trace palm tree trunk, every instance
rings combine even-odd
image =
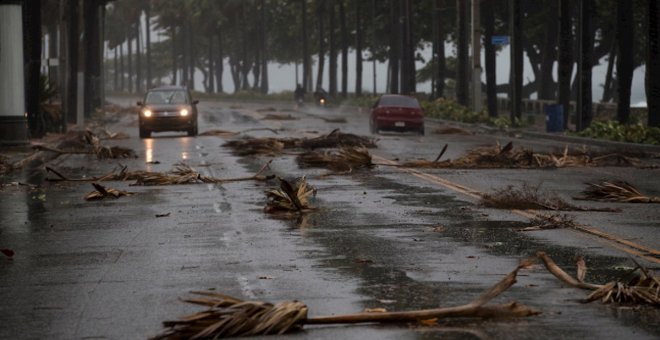
[[[176,26],[172,25],[170,28],[171,40],[171,63],[172,71],[171,85],[175,85],[178,83],[177,74],[178,76],[177,57],[178,59],[177,51]]]
[[[186,41],[189,49],[188,52],[189,82],[188,86],[191,91],[195,91],[195,74],[197,58],[196,53],[195,45],[193,39],[192,27],[193,23],[189,18],[187,24],[187,32],[186,30],[187,36]]]
[[[120,46],[115,46],[114,49],[114,59],[113,78],[113,89],[114,91],[118,91],[118,77],[119,73],[118,64],[118,47]]]
[[[315,90],[318,91],[322,88],[323,78],[325,59],[325,39],[324,24],[324,16],[325,0],[318,0],[317,7],[318,32],[319,34],[319,51],[317,75],[316,85]]]
[[[571,84],[573,69],[573,57],[572,53],[573,49],[572,18],[572,0],[560,0],[559,9],[559,16],[560,22],[559,33],[558,56],[558,83],[559,85],[558,104],[562,105],[564,116],[564,129],[566,130],[568,127],[570,115]]]
[[[74,0],[68,0],[66,9],[67,17],[67,74],[66,105],[67,123],[76,123],[76,118],[75,111],[77,100],[77,77],[79,60],[78,56],[79,44],[79,8],[78,1]]]
[[[342,67],[341,71],[342,75],[341,86],[341,95],[344,99],[347,97],[348,85],[348,45],[348,35],[346,23],[346,15],[345,10],[344,1],[340,1],[339,4],[340,28],[341,42],[342,49],[341,56]]]
[[[592,92],[593,41],[594,41],[592,26],[592,15],[593,5],[592,0],[581,0],[580,5],[580,15],[579,36],[580,42],[579,55],[580,53],[578,72],[580,76],[580,80],[578,102],[578,108],[577,131],[582,131],[590,125],[593,113]]]
[[[614,95],[615,90],[614,85],[615,87],[614,74],[614,65],[616,64],[618,43],[616,38],[611,40],[611,48],[608,57],[608,64],[606,73],[605,78],[601,100],[603,103],[611,101]],[[618,24],[617,29],[618,31]]]
[[[329,6],[330,10],[328,11],[329,15],[329,92],[331,97],[335,98],[337,94],[337,58],[336,39],[336,35],[335,33],[336,29],[335,0],[329,0],[330,2]]]
[[[469,106],[468,87],[468,17],[468,2],[463,0],[456,0],[457,14],[457,53],[456,76],[456,96],[458,103],[464,106]]]
[[[389,92],[394,94],[399,93],[399,74],[400,70],[399,65],[400,59],[400,27],[398,13],[399,13],[398,6],[398,0],[390,0],[390,42],[389,65],[389,75],[390,79],[389,86]]]
[[[224,58],[222,40],[222,31],[221,27],[218,27],[217,32],[217,37],[218,47],[215,66],[216,73],[217,93],[223,93],[224,91],[222,80],[223,76],[224,66]]]
[[[24,33],[25,49],[25,53],[24,58],[27,66],[26,70],[25,85],[26,89],[25,94],[25,108],[27,112],[27,116],[30,134],[31,138],[41,138],[45,133],[44,121],[40,108],[40,79],[41,57],[42,48],[41,41],[42,30],[41,19],[41,0],[28,0],[24,2],[24,12],[23,21],[25,29]]]
[[[118,47],[119,47],[120,61],[119,77],[120,85],[120,91],[124,92],[126,88],[125,83],[125,70],[124,55],[124,51],[123,44],[119,44]]]
[[[215,62],[214,53],[214,45],[213,43],[214,39],[214,35],[209,35],[208,40],[208,66],[209,64],[208,72],[208,76],[207,93],[215,93],[215,73],[214,60]]]
[[[617,1],[617,23],[616,40],[618,44],[617,72],[618,88],[617,95],[618,99],[617,114],[617,118],[620,123],[625,124],[629,122],[630,112],[630,99],[634,65],[633,56],[634,47],[633,10],[632,2],[628,1]]]
[[[302,27],[301,32],[302,32],[303,58],[302,62],[303,64],[303,74],[302,85],[305,91],[311,91],[312,82],[311,79],[311,64],[308,43],[309,38],[308,36],[307,17],[307,13],[306,4],[307,0],[301,0],[301,5]]]
[[[492,43],[492,38],[494,34],[495,23],[493,2],[484,0],[482,10],[485,29],[485,34],[484,38],[485,42],[485,61],[487,104],[489,116],[494,117],[498,117],[497,96],[496,69],[496,51],[495,47]]]
[[[148,90],[152,87],[152,79],[151,56],[151,42],[150,35],[151,37],[150,10],[150,2],[147,2],[145,9],[146,31],[145,38],[146,44],[145,42],[146,60],[146,84]]]
[[[261,80],[260,89],[261,93],[265,94],[269,93],[268,63],[268,53],[266,31],[267,33],[266,26],[267,25],[266,18],[266,5],[265,0],[261,0],[261,9],[260,13],[261,21],[260,19],[261,27],[260,41],[261,51]]]
[[[542,48],[542,53],[540,69],[540,86],[538,94],[539,99],[551,100],[555,98],[556,88],[552,73],[556,52],[558,25],[558,20],[548,20],[545,24],[545,31],[544,44]],[[554,1],[550,1],[548,6],[550,13],[558,13],[558,8],[557,1],[555,0]]]
[[[362,96],[362,88],[363,66],[363,55],[362,57],[363,49],[363,30],[361,10],[361,0],[354,0],[355,5],[356,35],[355,50],[356,48],[356,68],[355,91],[355,96]]]
[[[133,75],[132,54],[132,39],[129,33],[127,41],[128,43],[127,47],[128,47],[127,53],[128,71],[127,84],[128,82],[128,89],[129,93],[133,93]]]
[[[141,94],[142,90],[142,67],[140,39],[141,35],[141,16],[138,17],[135,28],[136,42],[136,92]]]

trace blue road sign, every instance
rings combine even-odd
[[[491,39],[491,44],[496,45],[508,45],[509,43],[509,36],[492,36]]]

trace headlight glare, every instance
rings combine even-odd
[[[151,117],[153,113],[151,112],[153,111],[148,110],[144,110],[143,113],[144,117]]]
[[[183,116],[187,116],[189,113],[187,109],[183,109],[181,110],[180,111],[180,115]]]

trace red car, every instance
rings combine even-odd
[[[423,112],[417,99],[409,96],[401,95],[386,94],[381,96],[372,109],[370,119],[370,127],[371,133],[377,133],[382,130],[401,131],[413,131],[424,136],[424,119]]]

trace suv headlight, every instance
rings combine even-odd
[[[146,117],[151,117],[153,113],[151,112],[153,111],[148,110],[144,110],[143,112],[143,116]]]
[[[180,115],[183,116],[187,116],[189,113],[190,112],[186,109],[181,109],[180,111]]]

